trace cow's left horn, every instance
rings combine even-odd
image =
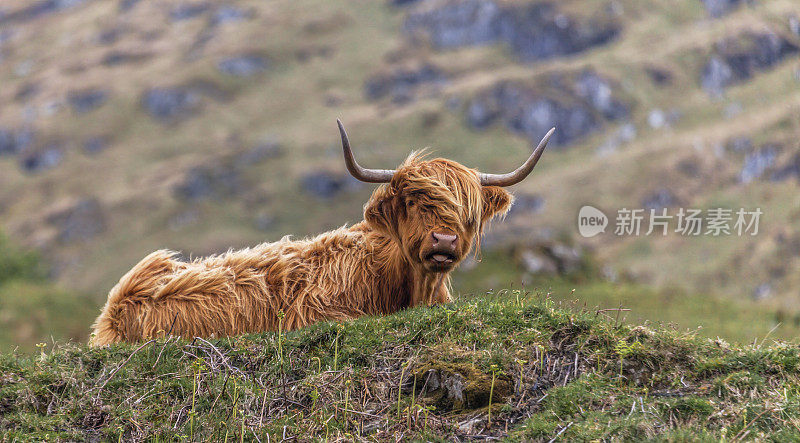
[[[345,163],[352,176],[361,181],[372,183],[386,183],[390,182],[395,172],[394,170],[369,169],[361,167],[354,158],[346,132],[341,121],[338,118],[337,121],[341,136]]]
[[[512,172],[504,174],[480,174],[481,184],[485,186],[510,186],[520,182],[528,176],[536,165],[544,150],[550,138],[556,129],[552,128],[543,138],[537,147],[525,163]]]

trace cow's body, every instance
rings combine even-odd
[[[110,292],[107,303],[97,321],[91,343],[96,346],[125,341],[138,341],[169,334],[191,337],[225,336],[278,329],[278,312],[284,312],[283,329],[293,329],[326,319],[349,319],[364,315],[388,314],[407,307],[449,301],[447,282],[437,274],[421,275],[405,265],[400,250],[392,241],[362,222],[352,227],[338,229],[307,240],[283,240],[190,262],[177,261],[171,252],[162,250],[150,254],[125,275]]]
[[[342,228],[305,240],[293,241],[288,239],[190,262],[177,261],[170,251],[157,251],[145,258],[120,280],[110,292],[105,307],[95,323],[91,344],[102,345],[124,341],[138,341],[169,334],[184,336],[228,336],[251,332],[277,330],[283,312],[283,329],[293,329],[326,319],[349,319],[366,314],[388,314],[407,307],[436,304],[449,300],[449,274],[466,256],[490,219],[507,211],[514,199],[503,187],[519,182],[533,169],[553,131],[549,132],[525,164],[508,174],[484,174],[447,159],[428,160],[414,153],[396,171],[363,169],[355,162],[343,127],[340,123],[345,162],[351,174],[362,181],[384,184],[376,189],[364,209],[365,220],[349,228]]]

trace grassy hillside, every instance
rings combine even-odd
[[[5,353],[0,356],[0,430],[4,439],[65,440],[273,441],[287,438],[385,441],[499,437],[514,441],[659,439],[664,440],[795,440],[800,438],[800,354],[797,347],[765,340],[743,347],[670,329],[625,326],[615,321],[613,313],[562,307],[543,294],[509,293],[467,298],[453,304],[410,310],[383,318],[365,318],[342,324],[324,323],[295,332],[247,336],[228,339],[186,341],[164,338],[141,344],[92,349],[68,343],[41,349],[40,355],[26,356]]]
[[[85,341],[89,325],[96,314],[97,309],[92,298],[56,287],[47,278],[46,266],[38,254],[20,249],[0,234],[0,350],[9,351],[17,348],[25,352],[32,352],[36,343],[70,340]]]

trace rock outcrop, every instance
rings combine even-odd
[[[772,68],[788,56],[800,53],[800,47],[796,44],[783,37],[771,32],[757,33],[747,32],[741,35],[718,42],[703,70],[700,80],[701,85],[711,96],[721,96],[724,92],[725,88],[733,84],[741,83],[750,78],[760,71],[764,71]]]
[[[580,18],[568,16],[560,12],[555,3],[532,3],[517,5],[502,4],[491,0],[442,0],[423,2],[408,14],[404,26],[405,34],[414,37],[421,36],[438,49],[449,49],[467,46],[503,43],[508,45],[521,61],[534,61],[578,53],[613,40],[620,33],[620,25],[611,17]]]
[[[476,129],[485,129],[499,119],[512,131],[520,134],[536,143],[553,125],[559,128],[551,140],[552,145],[559,146],[568,145],[601,128],[605,121],[612,121],[626,117],[629,112],[628,106],[614,96],[612,83],[589,69],[578,73],[555,74],[531,83],[516,81],[507,81],[501,82],[479,93],[472,99],[467,108],[466,117],[469,126]]]

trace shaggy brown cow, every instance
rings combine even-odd
[[[430,305],[449,301],[449,274],[468,253],[490,219],[507,211],[514,198],[502,188],[523,180],[536,164],[554,130],[547,134],[525,164],[507,175],[483,174],[446,159],[426,160],[414,152],[396,171],[363,169],[353,157],[345,130],[339,121],[346,165],[352,175],[361,181],[385,184],[376,189],[365,207],[365,221],[308,239],[295,241],[289,239],[188,262],[176,260],[174,252],[162,250],[150,254],[125,275],[110,292],[105,306],[96,321],[90,343],[96,346],[125,341],[139,341],[170,333],[187,337],[225,336],[278,329],[278,313],[284,312],[283,328],[294,329],[319,321],[352,319],[361,315],[380,315],[419,305]]]

